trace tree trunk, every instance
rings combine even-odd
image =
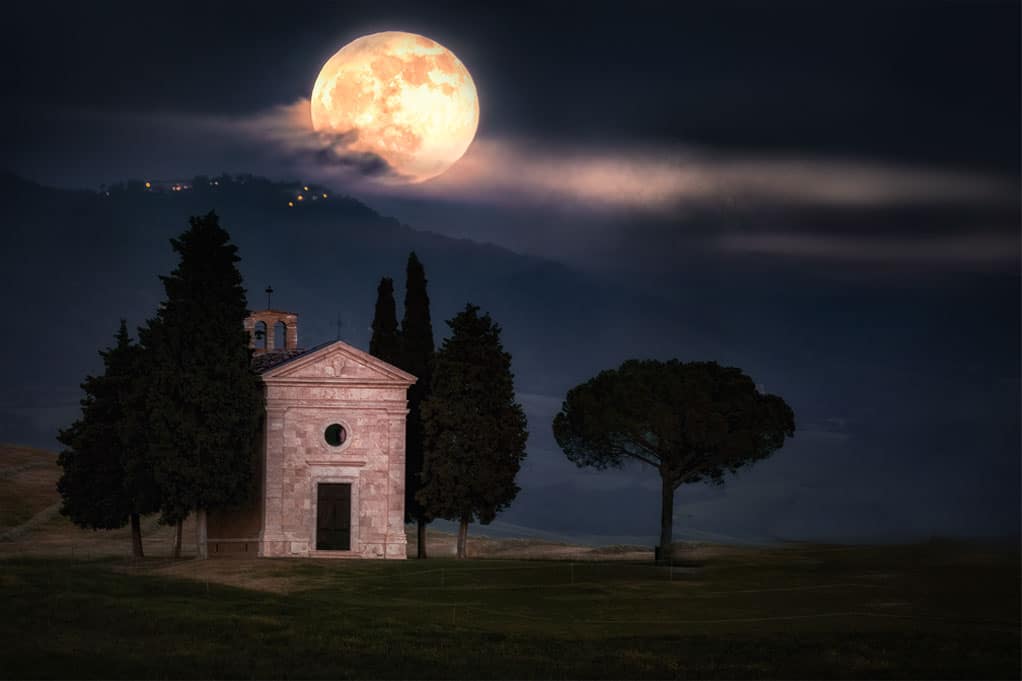
[[[426,523],[423,518],[417,518],[417,559],[424,559],[428,558],[427,551]]]
[[[182,540],[183,524],[183,520],[179,520],[176,525],[175,541],[173,551],[173,558],[178,559],[181,557]]]
[[[662,475],[661,525],[660,543],[657,549],[655,559],[659,562],[665,563],[669,561],[673,536],[673,518],[674,496],[675,487],[668,477]]]
[[[468,527],[469,522],[468,518],[462,518],[459,525],[459,529],[457,541],[457,559],[463,559],[467,557],[466,550]]]
[[[140,517],[138,513],[131,513],[130,518],[133,556],[136,558],[140,558],[144,557],[140,524]]]
[[[208,559],[206,511],[202,509],[196,510],[197,532],[197,557],[200,559]]]

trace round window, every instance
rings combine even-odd
[[[340,424],[334,423],[326,428],[324,436],[326,441],[330,446],[337,447],[341,446],[346,441],[347,435],[346,429]]]

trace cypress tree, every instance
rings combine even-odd
[[[168,523],[178,523],[194,510],[198,516],[200,557],[205,557],[205,512],[243,504],[253,492],[255,462],[265,404],[261,379],[250,368],[251,354],[243,322],[248,313],[237,252],[214,212],[190,219],[190,228],[170,244],[181,260],[169,276],[161,277],[167,295],[156,315],[141,332],[142,344],[151,355],[148,391],[148,420],[151,431],[150,452],[162,494],[162,520]]]
[[[401,361],[400,350],[401,339],[396,316],[396,307],[393,294],[393,280],[385,277],[380,281],[372,326],[373,333],[369,348],[370,354],[389,363],[399,366]]]
[[[504,351],[500,339],[500,326],[494,323],[488,314],[480,316],[477,307],[470,304],[448,323],[452,332],[436,355],[431,396],[422,405],[424,448],[423,484],[417,498],[430,516],[459,522],[458,557],[465,558],[468,524],[474,520],[487,524],[512,502],[519,490],[515,478],[526,454],[527,424],[525,414],[515,399],[510,354]]]
[[[417,495],[422,483],[423,463],[423,444],[421,406],[430,394],[435,346],[430,313],[430,305],[424,268],[415,253],[411,252],[408,257],[406,273],[406,291],[401,333],[402,343],[400,368],[419,378],[409,390],[408,398],[409,408],[406,425],[406,466],[405,507],[406,521],[415,521],[417,525],[417,557],[423,559],[427,557],[426,544],[426,525],[431,518],[424,507],[418,502]]]
[[[63,500],[60,511],[78,526],[95,529],[115,529],[131,523],[133,556],[143,557],[140,516],[159,509],[159,496],[147,457],[142,403],[144,374],[141,349],[130,341],[125,321],[121,320],[115,346],[99,353],[105,362],[102,376],[88,376],[82,384],[85,395],[81,401],[82,415],[71,426],[60,431],[58,439],[65,447],[57,459],[64,472],[56,485]]]

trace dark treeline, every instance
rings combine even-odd
[[[401,327],[397,328],[392,279],[384,277],[379,283],[370,352],[419,378],[409,391],[406,437],[406,520],[417,524],[417,558],[427,558],[426,524],[435,517],[459,522],[457,557],[466,557],[467,526],[473,519],[486,524],[511,503],[519,489],[514,481],[526,453],[527,427],[524,413],[515,400],[510,354],[504,351],[500,341],[500,327],[471,304],[447,323],[453,333],[435,353],[425,269],[414,252],[408,257],[404,314]]]
[[[133,343],[122,320],[113,346],[103,352],[104,372],[84,379],[81,417],[60,433],[62,477],[57,487],[63,500],[61,512],[82,527],[109,529],[131,524],[133,555],[143,556],[140,516],[159,511],[161,523],[178,525],[175,555],[180,555],[181,523],[193,512],[198,520],[202,553],[206,512],[244,504],[254,491],[254,459],[265,409],[261,380],[252,369],[250,344],[243,323],[248,311],[236,247],[214,213],[191,219],[189,229],[170,243],[179,263],[169,275],[161,277],[166,297],[139,332],[139,344]],[[425,527],[435,517],[458,522],[458,557],[465,557],[469,523],[491,523],[519,494],[516,478],[526,454],[527,419],[516,397],[510,354],[503,349],[501,326],[471,303],[447,322],[451,333],[435,351],[425,268],[413,251],[407,259],[404,314],[398,326],[393,280],[384,277],[378,285],[370,352],[418,377],[409,393],[406,438],[406,522],[417,523],[419,558],[427,558]],[[722,484],[726,474],[771,455],[794,433],[794,412],[781,397],[761,393],[743,371],[711,362],[629,361],[570,390],[553,424],[554,437],[569,459],[580,466],[616,467],[631,459],[655,467],[662,480],[660,559],[673,541],[674,493],[681,484],[703,481]]]
[[[161,278],[167,296],[155,314],[140,331],[140,344],[132,344],[123,321],[114,347],[103,352],[104,374],[84,380],[81,417],[61,433],[63,475],[58,485],[63,500],[61,512],[81,527],[112,529],[131,521],[134,556],[143,556],[139,514],[160,511],[162,522],[179,526],[174,555],[180,555],[180,523],[191,513],[197,513],[201,533],[206,511],[241,504],[252,494],[252,464],[264,410],[261,380],[250,368],[249,342],[243,326],[248,306],[239,271],[237,250],[214,213],[191,219],[189,229],[170,243],[180,262],[170,274]]]

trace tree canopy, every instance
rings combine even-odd
[[[400,366],[401,358],[401,337],[398,326],[392,278],[383,277],[378,285],[374,316],[372,324],[372,335],[369,348],[370,354],[392,364]]]
[[[79,526],[94,529],[111,529],[122,527],[131,519],[134,556],[143,555],[139,515],[156,511],[160,504],[159,492],[154,481],[145,440],[141,349],[130,341],[125,321],[121,320],[115,346],[100,352],[104,363],[104,373],[99,376],[88,376],[82,384],[84,393],[81,417],[59,433],[58,439],[65,447],[57,461],[64,471],[57,486],[62,499],[61,513]]]
[[[467,526],[474,519],[486,525],[511,503],[519,491],[515,478],[526,454],[527,424],[525,414],[515,399],[510,353],[505,352],[500,341],[501,328],[487,314],[480,316],[476,306],[469,304],[463,311],[447,322],[452,331],[436,354],[431,395],[422,405],[423,439],[424,449],[423,484],[417,498],[431,516],[460,522],[458,556],[464,557]]]
[[[140,333],[142,344],[150,355],[147,397],[151,453],[157,480],[163,493],[162,515],[165,522],[177,522],[189,513],[236,506],[246,501],[252,492],[264,401],[261,378],[250,369],[249,337],[242,326],[248,309],[238,265],[240,257],[214,212],[190,219],[190,228],[170,243],[180,259],[176,269],[162,279],[167,296],[155,316]]]
[[[569,459],[580,467],[619,467],[631,459],[657,468],[662,480],[661,551],[671,543],[674,490],[682,484],[703,481],[722,484],[727,473],[769,456],[783,445],[786,437],[794,436],[795,424],[793,411],[780,396],[759,393],[752,379],[739,369],[708,362],[628,360],[617,369],[603,371],[594,378],[570,390],[553,423],[554,437]]]

